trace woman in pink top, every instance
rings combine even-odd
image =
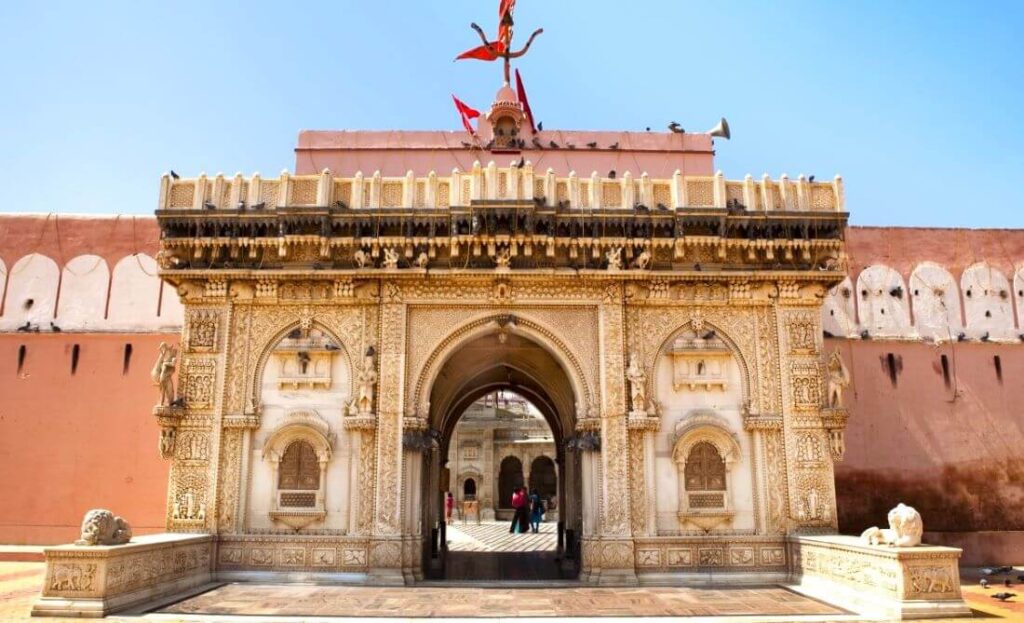
[[[455,501],[452,493],[449,490],[446,495],[445,504],[445,513],[446,523],[451,523]]]

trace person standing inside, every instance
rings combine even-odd
[[[445,503],[445,517],[446,523],[451,523],[455,502],[453,494],[449,490],[446,494]]]
[[[533,489],[529,497],[530,507],[530,525],[533,533],[538,533],[540,524],[543,519],[543,517],[545,510],[543,500],[536,489]]]
[[[519,532],[521,533],[526,531],[526,523],[525,510],[527,502],[525,492],[521,487],[515,487],[511,499],[511,504],[514,511],[512,520],[509,531],[511,533]]]

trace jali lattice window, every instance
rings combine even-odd
[[[715,446],[708,442],[699,442],[692,447],[685,465],[685,487],[687,491],[724,491],[726,487],[726,470],[725,463]]]
[[[304,441],[295,441],[288,446],[285,451],[280,463],[278,489],[283,490],[319,490],[320,471],[319,460],[311,444]]]

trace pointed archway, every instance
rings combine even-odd
[[[423,511],[424,534],[434,534],[433,541],[424,548],[424,572],[428,577],[458,580],[471,579],[506,580],[520,576],[504,562],[482,561],[470,570],[459,569],[444,545],[443,494],[452,484],[445,464],[456,425],[469,406],[485,395],[500,391],[515,392],[536,407],[550,428],[555,447],[555,457],[548,470],[559,475],[552,480],[542,468],[546,484],[555,488],[552,497],[561,511],[558,515],[558,550],[547,559],[530,561],[532,577],[521,579],[553,579],[573,577],[578,573],[578,548],[575,544],[582,529],[582,474],[578,453],[566,451],[565,441],[574,435],[579,382],[572,377],[557,348],[541,336],[518,330],[513,324],[493,324],[486,330],[477,332],[451,351],[434,376],[429,387],[429,427],[439,433],[440,449],[428,459],[422,483],[425,503]],[[532,464],[508,465],[507,483],[527,484]],[[469,572],[475,577],[461,577]],[[503,457],[494,457],[499,464]]]

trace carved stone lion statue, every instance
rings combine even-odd
[[[900,503],[888,513],[889,529],[880,529],[876,527],[872,527],[864,531],[861,536],[862,540],[869,545],[885,545],[897,547],[913,547],[921,544],[923,529],[923,522],[920,514],[912,507]]]
[[[115,515],[110,511],[105,509],[93,509],[86,513],[82,522],[80,539],[75,542],[76,545],[116,545],[126,543],[130,541],[132,534],[131,528],[125,520]]]

